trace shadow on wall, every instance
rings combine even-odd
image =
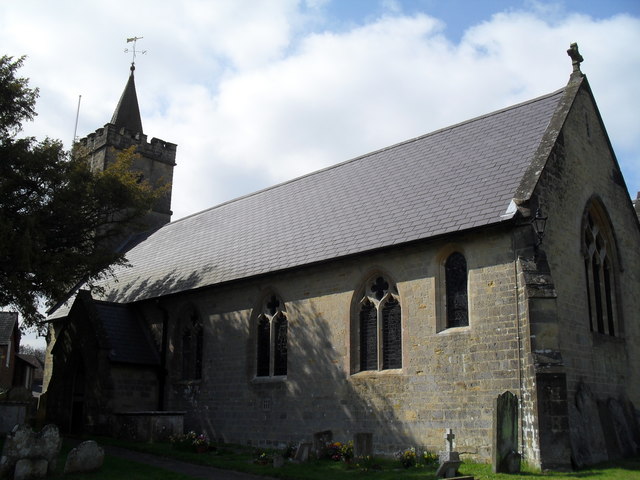
[[[334,440],[351,441],[356,433],[372,433],[374,451],[390,453],[413,446],[422,447],[410,433],[404,430],[396,412],[397,404],[402,401],[404,384],[400,375],[387,374],[373,375],[356,380],[348,375],[348,328],[345,324],[342,331],[333,330],[321,312],[312,309],[300,309],[298,304],[292,302],[285,307],[288,320],[288,357],[286,377],[255,377],[256,361],[255,332],[250,329],[248,319],[235,312],[222,315],[204,327],[211,331],[205,338],[203,379],[201,385],[174,385],[174,408],[188,410],[184,428],[207,432],[211,438],[220,441],[252,444],[268,447],[281,447],[287,444],[313,440],[314,433],[331,430]]]

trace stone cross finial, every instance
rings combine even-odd
[[[582,56],[579,52],[577,43],[572,43],[566,53],[571,57],[572,61],[573,68],[573,72],[580,72],[580,65],[584,60]]]
[[[450,428],[445,431],[445,433],[444,437],[447,443],[447,452],[452,452],[453,450],[453,442],[455,438],[455,436]]]

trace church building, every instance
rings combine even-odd
[[[573,71],[567,84],[556,91],[344,162],[225,203],[170,223],[170,196],[151,213],[150,230],[133,234],[126,247],[131,268],[118,268],[95,289],[83,285],[49,313],[48,353],[45,378],[47,416],[65,430],[112,433],[116,416],[140,411],[184,411],[184,427],[221,441],[274,447],[313,439],[313,433],[331,431],[334,440],[347,441],[362,433],[370,434],[374,453],[391,454],[406,447],[442,451],[446,429],[454,430],[456,450],[477,461],[491,460],[495,399],[508,390],[518,398],[518,447],[526,463],[543,468],[568,468],[639,453],[640,350],[640,224],[588,81],[580,68],[581,56],[572,44]],[[135,144],[140,157],[137,167],[151,181],[172,179],[177,145],[144,135],[132,72],[112,121],[80,141],[99,167],[115,152]]]

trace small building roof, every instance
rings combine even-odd
[[[0,312],[0,345],[7,345],[11,342],[14,329],[18,323],[18,316],[17,312]]]
[[[129,306],[93,300],[94,306],[103,330],[106,335],[106,339],[110,347],[109,360],[120,363],[128,363],[142,365],[159,365],[159,356],[151,341],[143,329],[139,319],[134,315]]]

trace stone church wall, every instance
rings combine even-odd
[[[536,193],[543,211],[549,216],[543,247],[548,257],[557,295],[558,334],[563,364],[567,379],[567,393],[574,451],[589,436],[579,424],[597,423],[598,418],[582,419],[588,407],[583,406],[582,413],[577,410],[583,398],[591,398],[591,414],[610,399],[623,402],[630,399],[638,410],[640,406],[640,371],[633,366],[640,365],[640,298],[638,294],[640,282],[640,234],[628,193],[612,155],[587,91],[582,90],[571,109],[569,117],[563,128],[563,144],[556,146],[553,157],[542,176]],[[583,232],[583,214],[588,203],[595,195],[600,200],[610,218],[619,254],[619,270],[615,274],[620,323],[615,336],[591,332],[586,287],[585,259],[582,246]],[[590,444],[604,446],[601,440],[593,438]],[[590,436],[597,437],[603,434],[597,431]]]
[[[163,300],[170,321],[168,362],[174,372],[179,372],[180,336],[175,322],[184,308],[195,308],[204,321],[203,379],[188,381],[170,377],[166,391],[166,409],[187,411],[184,428],[207,431],[212,437],[226,441],[264,445],[279,445],[311,438],[314,432],[332,430],[335,439],[348,440],[357,432],[372,432],[375,451],[390,453],[413,446],[439,450],[444,446],[443,433],[447,427],[455,430],[457,450],[480,459],[489,460],[494,398],[508,389],[520,396],[518,333],[516,318],[516,274],[508,231],[501,229],[458,237],[456,244],[436,242],[391,250],[205,290]],[[402,309],[402,369],[355,373],[357,347],[354,343],[352,310],[359,299],[353,297],[362,284],[378,273],[397,285]],[[273,292],[282,298],[289,323],[287,378],[255,378],[256,360],[255,312],[266,294]],[[443,263],[447,254],[457,250],[465,255],[469,270],[469,326],[443,330]],[[147,305],[147,317],[151,320],[158,311],[155,305]]]
[[[157,398],[158,392],[158,378],[156,369],[137,366],[132,366],[124,364],[118,365],[114,364],[111,368],[111,376],[113,380],[113,412],[149,411],[157,410],[158,404]]]

